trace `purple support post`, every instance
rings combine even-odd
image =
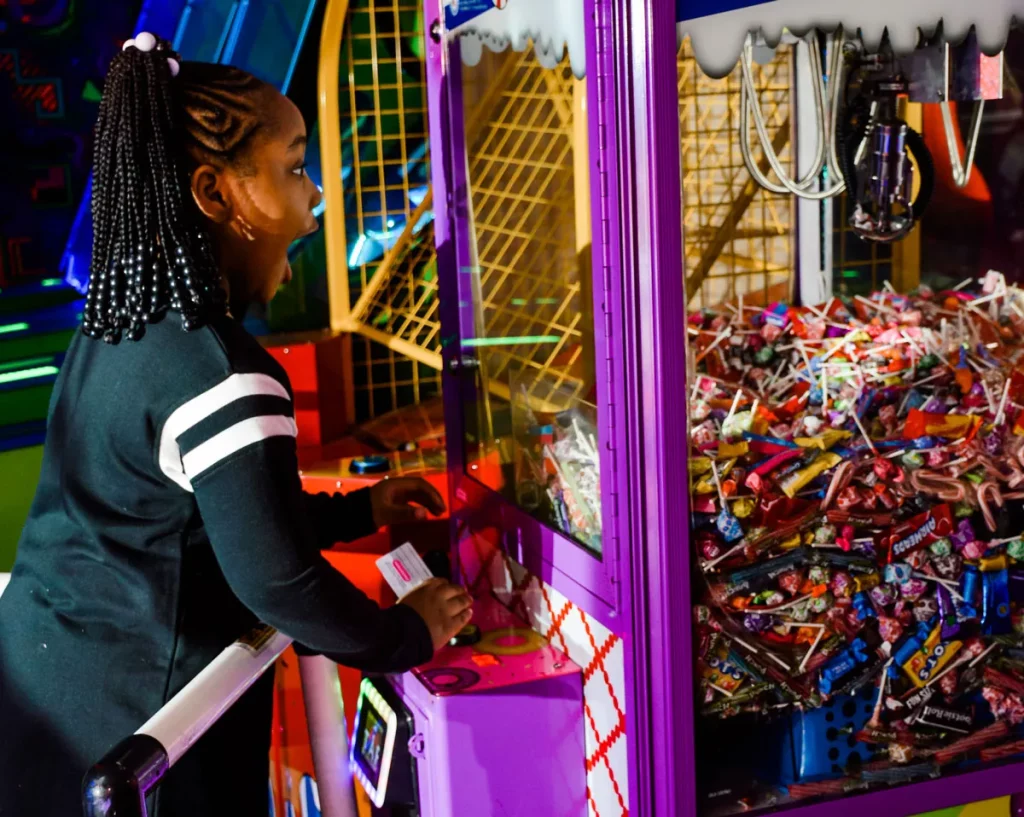
[[[621,189],[635,194],[622,197],[621,213],[626,355],[624,359],[627,411],[630,492],[629,499],[634,641],[627,679],[630,688],[631,808],[640,814],[690,817],[695,814],[694,731],[690,610],[688,480],[685,459],[688,448],[685,334],[683,327],[686,306],[681,237],[681,183],[674,3],[613,1],[615,37],[616,137]]]
[[[460,472],[465,458],[462,434],[449,418],[461,418],[462,380],[453,364],[460,354],[457,330],[460,320],[459,309],[456,234],[452,207],[454,187],[466,184],[464,172],[456,173],[453,163],[455,152],[451,147],[450,101],[447,97],[454,82],[445,80],[446,62],[442,0],[424,0],[428,126],[431,137],[431,178],[433,198],[435,240],[440,289],[447,294],[439,299],[439,315],[442,328],[442,395],[447,428],[446,445],[449,495],[446,502],[450,509],[452,576],[460,577],[459,557],[460,521],[457,512],[456,491]]]

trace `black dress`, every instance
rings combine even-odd
[[[51,400],[42,476],[21,540],[11,581],[0,600],[0,814],[4,817],[70,817],[81,814],[80,787],[84,772],[120,740],[130,735],[231,642],[262,620],[339,663],[370,671],[402,671],[430,659],[430,633],[417,613],[401,604],[383,611],[322,559],[320,548],[372,532],[368,492],[337,496],[303,494],[298,475],[291,389],[284,371],[237,322],[225,317],[198,331],[184,334],[173,312],[138,341],[113,346],[78,335],[71,344]],[[267,675],[169,772],[152,806],[155,817],[216,817],[267,814],[272,679]]]

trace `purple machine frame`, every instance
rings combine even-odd
[[[471,387],[459,373],[463,330],[472,331],[472,313],[467,311],[461,272],[472,264],[461,96],[461,67],[456,46],[445,49],[438,0],[425,0],[429,124],[433,142],[432,176],[440,283],[444,290],[461,296],[441,298],[443,376],[453,537],[457,540],[469,529],[500,526],[508,554],[625,640],[630,796],[633,813],[677,815],[678,792],[692,791],[692,751],[678,754],[684,765],[676,766],[677,745],[691,743],[692,727],[685,718],[691,697],[686,548],[670,546],[674,532],[685,531],[688,517],[686,470],[672,466],[668,455],[685,443],[686,434],[677,410],[686,400],[685,371],[671,375],[670,361],[685,361],[682,332],[671,333],[684,304],[681,275],[665,278],[666,292],[650,274],[654,247],[633,245],[632,234],[656,234],[643,226],[652,208],[634,198],[641,188],[633,169],[649,170],[645,161],[619,159],[631,151],[628,102],[633,68],[628,49],[616,48],[616,32],[628,31],[627,0],[585,0],[587,73],[591,81],[588,104],[592,206],[595,337],[599,432],[603,457],[601,469],[603,556],[600,560],[464,474],[463,390]],[[678,227],[666,233],[677,238],[664,244],[669,255],[658,262],[682,269]],[[657,213],[664,223],[680,224],[679,202]],[[651,321],[655,304],[661,306],[660,321]],[[686,769],[691,779],[666,772]],[[658,327],[665,327],[663,343],[657,336]]]
[[[686,310],[682,249],[675,4],[667,1],[585,0],[593,240],[594,305],[598,392],[604,556],[600,560],[465,475],[462,429],[465,378],[460,373],[461,341],[473,327],[461,271],[472,265],[461,92],[461,65],[456,46],[445,49],[440,0],[425,0],[429,121],[433,150],[432,175],[440,285],[450,295],[441,299],[443,375],[453,539],[457,542],[468,530],[499,527],[509,555],[619,635],[625,642],[631,811],[644,817],[697,817],[687,470],[680,455],[688,449],[685,334],[678,329]],[[783,810],[806,817],[852,817],[869,812],[878,817],[899,817],[1021,791],[1016,763],[962,775]]]

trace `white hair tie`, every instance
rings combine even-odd
[[[151,51],[156,47],[157,43],[156,37],[152,34],[148,32],[140,32],[135,38],[127,40],[124,44],[123,51],[132,46],[143,52],[147,52]]]
[[[122,50],[126,50],[130,47],[134,47],[140,51],[146,53],[154,50],[157,46],[157,40],[155,36],[148,32],[141,32],[134,38],[128,39],[123,45]],[[180,70],[180,65],[177,59],[173,57],[168,57],[168,64],[172,77],[176,77]]]

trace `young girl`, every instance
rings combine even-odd
[[[164,41],[142,33],[112,61],[96,126],[92,274],[81,333],[72,341],[51,401],[42,475],[10,584],[0,600],[0,814],[4,817],[67,817],[81,813],[81,780],[86,770],[122,738],[129,736],[232,641],[262,620],[339,663],[370,671],[403,671],[424,662],[470,619],[470,599],[459,587],[437,580],[383,611],[322,559],[320,549],[404,519],[444,510],[442,498],[422,479],[393,479],[345,496],[305,495],[298,479],[292,394],[286,374],[237,321],[250,301],[266,302],[291,275],[286,252],[293,241],[315,230],[319,191],[303,172],[306,134],[299,110],[275,89],[232,67],[180,62]],[[266,815],[272,681],[270,672],[172,769],[156,795],[155,817]]]

